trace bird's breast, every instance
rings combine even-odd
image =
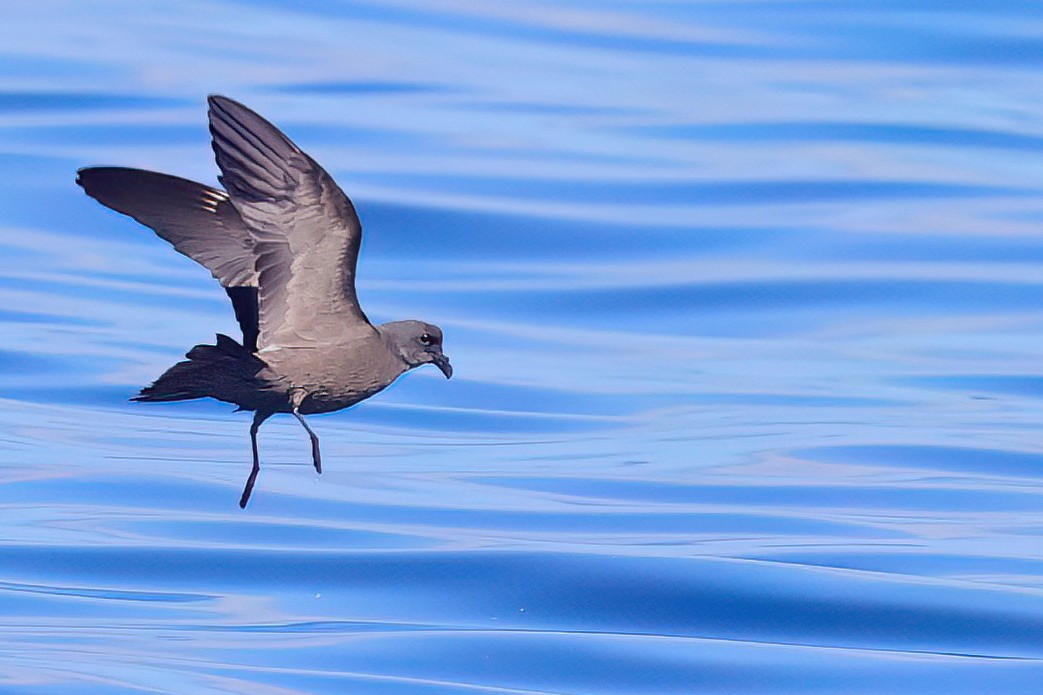
[[[301,402],[299,410],[304,414],[330,412],[351,406],[383,390],[405,371],[400,360],[395,359],[378,339],[322,348],[292,348],[275,351],[265,356],[270,368],[280,376],[281,380],[293,389],[304,391],[307,395]]]

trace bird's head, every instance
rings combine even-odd
[[[442,352],[442,331],[435,325],[413,320],[382,323],[379,330],[391,348],[411,369],[429,363],[433,364],[439,368],[448,380],[452,375],[453,370],[448,358]]]

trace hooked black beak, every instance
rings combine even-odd
[[[448,357],[442,354],[438,354],[434,356],[433,363],[440,369],[447,379],[451,378],[453,373],[453,369],[449,361]]]

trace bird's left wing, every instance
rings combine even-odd
[[[88,195],[107,207],[133,218],[173,245],[176,250],[203,265],[224,287],[257,286],[252,236],[226,193],[197,182],[161,173],[124,167],[89,167],[78,170],[76,181]]]
[[[225,192],[187,179],[145,170],[120,167],[89,167],[78,170],[76,181],[88,195],[107,207],[131,217],[151,229],[181,253],[206,267],[226,290],[243,333],[243,344],[251,351],[255,349],[258,331],[257,300],[258,274],[256,270],[253,237]]]

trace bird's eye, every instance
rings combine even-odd
[[[424,333],[419,337],[419,341],[424,345],[431,345],[434,341],[433,337],[428,333]]]

